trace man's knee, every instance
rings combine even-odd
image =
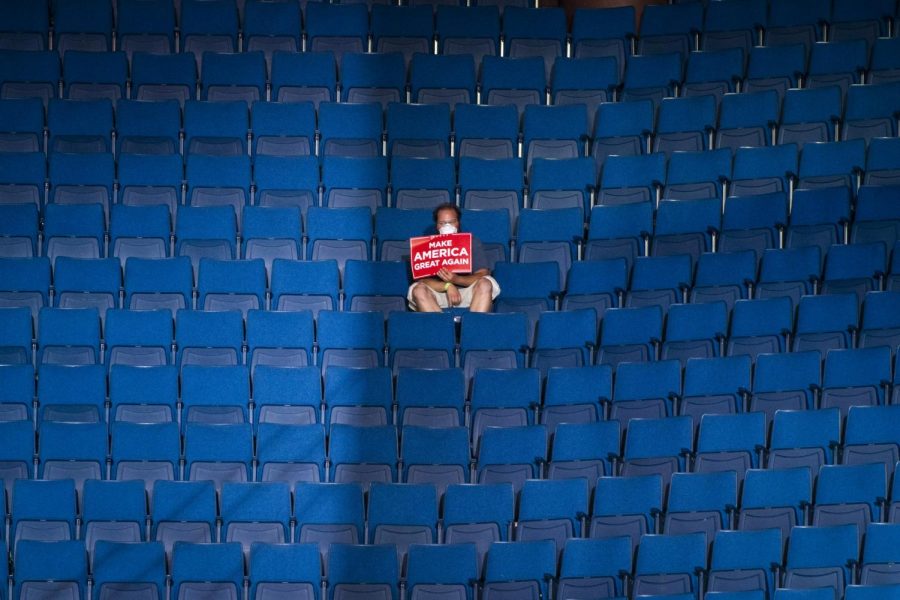
[[[418,283],[413,287],[412,294],[413,299],[418,303],[425,301],[426,302],[432,298],[431,290],[428,287],[428,286],[422,283]]]
[[[493,287],[491,281],[485,278],[480,278],[474,285],[474,293],[480,295],[486,295],[490,297],[493,291]]]

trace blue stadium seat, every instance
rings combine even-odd
[[[648,10],[641,15],[641,27],[638,52],[643,55],[649,55],[667,53],[679,53],[686,58],[689,52],[697,49],[698,38],[703,22],[703,11],[701,7],[693,3],[684,3],[676,6],[661,8],[655,8]]]
[[[772,90],[777,93],[779,104],[784,97],[788,89],[798,87],[799,79],[806,73],[807,57],[807,49],[801,44],[790,44],[786,45],[777,45],[755,46],[750,49],[746,78],[742,91],[753,92]]]
[[[616,58],[618,76],[621,81],[625,68],[626,55],[631,54],[637,35],[636,21],[634,7],[622,6],[609,9],[599,10],[579,9],[575,11],[572,24],[573,57],[584,57],[610,56]]]
[[[87,6],[72,0],[61,0],[53,3],[54,22],[53,35],[53,45],[61,54],[65,54],[68,50],[82,50],[100,52],[111,50],[112,44],[113,14],[112,5],[102,1],[90,1]]]
[[[321,103],[337,100],[336,85],[337,72],[334,53],[327,51],[315,51],[311,51],[297,53],[280,51],[273,52],[270,71],[271,79],[271,99],[280,102],[312,102],[317,110]]]
[[[189,258],[192,266],[195,280],[198,273],[200,260],[204,258],[220,260],[231,260],[237,256],[237,221],[234,207],[226,205],[213,206],[187,206],[179,208],[175,229],[176,244],[175,249],[176,256]]]
[[[710,32],[706,31],[703,38],[704,51],[692,52],[687,55],[687,64],[682,92],[686,96],[709,95],[713,96],[718,107],[725,95],[736,91],[736,86],[743,78],[745,67],[745,57],[752,44],[742,47],[743,41],[737,41],[738,45],[719,49],[710,48],[716,44],[711,42]]]
[[[123,268],[130,257],[153,259],[167,259],[171,254],[171,237],[170,214],[167,208],[163,205],[136,206],[118,203],[112,206],[109,235],[109,254],[117,259]]]
[[[119,202],[124,205],[133,206],[143,206],[161,204],[166,206],[171,218],[183,202],[184,167],[181,156],[177,154],[156,155],[150,154],[131,154],[121,150],[118,158]],[[165,107],[167,103],[151,103],[146,104],[161,104]],[[162,140],[162,144],[169,144],[167,140]],[[123,148],[128,145],[127,141],[123,143]],[[171,107],[174,103],[168,103]],[[142,141],[142,149],[145,147]]]
[[[474,58],[477,72],[484,56],[494,56],[500,53],[500,11],[497,6],[485,5],[474,5],[475,10],[470,10],[473,6],[438,6],[436,12],[436,30],[439,35],[438,50],[440,54],[449,55],[471,54]]]
[[[387,106],[386,119],[387,150],[389,155],[394,157],[443,158],[450,156],[450,107],[443,104],[414,104],[392,103]]]
[[[482,435],[488,428],[515,427],[529,426],[534,423],[534,412],[540,404],[540,373],[535,369],[482,369],[475,372],[472,382],[470,408],[473,447],[477,448]]]
[[[80,497],[83,493],[85,482],[92,480],[107,479],[106,457],[108,456],[108,442],[107,427],[105,423],[54,422],[46,419],[39,427],[38,434],[40,441],[39,447],[40,461],[38,476],[46,480],[70,480],[74,482],[76,492]]]
[[[525,352],[528,345],[528,321],[525,313],[512,312],[508,313],[467,313],[463,315],[460,333],[460,363],[466,376],[466,381],[470,381],[475,372],[481,368],[515,368],[524,366]]]
[[[651,361],[656,359],[657,347],[661,339],[663,314],[659,306],[645,306],[632,308],[610,309],[605,313],[599,341],[599,348],[596,359],[597,364],[609,364],[614,367],[622,362]]]
[[[28,365],[33,363],[33,352],[34,330],[30,310],[26,307],[11,307],[0,310],[0,323],[2,323],[2,334],[0,334],[0,360],[7,365]]]
[[[70,479],[48,481],[24,479],[18,479],[13,484],[10,508],[11,517],[10,530],[10,541],[17,555],[19,542],[28,540],[39,541],[63,541],[76,539],[75,532],[76,491],[74,481]],[[22,576],[21,580],[28,579]]]
[[[728,307],[723,301],[705,303],[672,305],[667,315],[664,340],[660,349],[660,360],[674,359],[681,361],[683,366],[691,358],[712,358],[721,356],[728,325]]]
[[[248,206],[243,209],[242,238],[242,257],[249,260],[260,259],[264,261],[267,276],[271,276],[273,261],[277,259],[298,260],[302,255],[302,219],[300,206]]]
[[[321,557],[327,563],[329,551],[333,544],[355,544],[364,542],[365,507],[362,488],[355,483],[326,484],[309,482],[298,482],[295,491],[295,506],[294,511],[297,518],[296,535],[298,542],[316,544]]]
[[[456,143],[456,155],[461,158],[466,157],[500,159],[509,159],[518,156],[517,143],[519,127],[519,115],[514,106],[502,104],[493,105],[459,104],[454,109],[454,131]]]
[[[376,482],[389,483],[397,481],[397,459],[398,455],[397,430],[393,425],[358,427],[349,425],[335,424],[331,429],[329,444],[329,457],[330,463],[329,480],[338,483],[357,483],[364,491],[368,491],[371,484]]]
[[[685,377],[683,395],[679,403],[679,413],[692,416],[698,425],[702,414],[731,414],[743,412],[748,398],[751,385],[751,361],[749,355],[712,358],[688,358],[685,368]]]
[[[123,364],[139,366],[155,366],[171,364],[172,326],[172,313],[163,310],[149,311],[109,310],[107,316],[104,337],[106,352],[103,363],[110,365]]]
[[[48,541],[22,540],[22,544],[17,544],[15,550],[14,571],[16,575],[14,590],[16,597],[23,597],[47,594],[62,594],[80,598],[86,598],[88,565],[87,553],[84,542],[71,540]]]
[[[252,383],[253,387],[254,422],[260,424],[307,425],[321,422],[322,402],[322,389],[321,374],[317,368],[309,367],[284,368],[272,365],[260,365],[253,373]]]
[[[793,309],[799,304],[801,297],[813,293],[813,287],[821,279],[821,252],[817,246],[807,246],[803,247],[765,250],[762,257],[758,281],[754,294],[756,299],[779,297],[789,297]]]
[[[661,476],[664,489],[668,488],[673,473],[686,471],[687,466],[686,461],[693,445],[693,429],[692,418],[684,416],[653,419],[637,419],[631,422],[626,435],[621,475],[629,477],[637,475],[648,475],[655,474]]]
[[[647,242],[652,232],[653,204],[650,200],[618,205],[597,205],[592,208],[587,240],[584,253],[585,260],[594,261],[602,259],[622,258],[625,262],[626,268],[629,272],[637,256],[646,256]]]
[[[556,562],[555,548],[552,540],[537,540],[533,541],[512,543],[496,542],[492,543],[488,551],[484,574],[483,594],[485,598],[514,597],[524,600],[535,600],[545,597],[548,593],[550,575],[555,572]]]
[[[375,545],[395,546],[401,570],[405,570],[406,555],[410,545],[436,543],[437,539],[438,503],[434,485],[427,483],[416,484],[412,483],[397,484],[393,483],[373,483],[369,491],[369,498],[367,519],[368,525],[368,543]]]
[[[292,0],[287,2],[270,3],[260,2],[248,2],[243,7],[243,26],[242,33],[246,44],[245,50],[252,52],[262,51],[265,55],[267,68],[272,72],[273,55],[278,52],[295,53],[302,49],[301,28],[301,7],[299,2]]]
[[[347,53],[340,59],[341,93],[342,101],[350,103],[370,103],[379,104],[382,111],[386,110],[389,103],[402,101],[405,95],[406,69],[403,54],[396,52],[387,52],[383,53]]]
[[[820,527],[830,527],[848,524],[855,525],[862,541],[864,532],[870,523],[879,522],[883,517],[884,498],[888,491],[886,472],[882,464],[875,463],[858,465],[825,465],[820,468],[815,485],[815,504],[812,511],[812,525]]]
[[[659,473],[632,477],[620,477],[606,476],[598,479],[592,505],[590,531],[589,537],[593,539],[627,536],[630,542],[631,555],[637,550],[639,541],[644,534],[655,532],[655,522],[662,513],[664,489],[662,479]]]
[[[715,98],[709,95],[699,95],[679,98],[664,98],[659,105],[655,134],[653,138],[653,152],[662,152],[669,156],[676,152],[694,152],[710,149],[717,116],[717,109]]]
[[[433,210],[442,204],[455,201],[456,179],[454,159],[449,157],[443,158],[419,158],[399,156],[393,158],[391,162],[391,206],[402,209],[428,209]]]
[[[281,311],[296,310],[311,310],[316,317],[320,310],[338,310],[339,273],[337,260],[295,261],[275,259],[272,266],[271,289],[271,304],[273,309]]]
[[[372,5],[371,17],[372,51],[384,53],[397,52],[403,55],[407,67],[415,53],[429,54],[433,52],[434,28],[433,8],[429,6],[410,6]]]
[[[45,157],[41,151],[35,152],[5,153],[3,163],[0,167],[0,200],[4,204],[34,204],[36,208],[42,207],[46,198],[45,188],[47,181],[47,173]]]
[[[317,318],[318,364],[324,373],[329,366],[362,367],[377,367],[383,365],[385,344],[384,327],[384,315],[379,312],[351,312],[321,311]]]
[[[216,0],[210,3],[203,0],[187,0],[182,4],[180,14],[180,51],[184,53],[193,53],[198,61],[198,70],[201,66],[203,54],[207,52],[218,52],[231,53],[237,51],[240,23],[235,3],[228,0]]]
[[[165,597],[166,579],[166,563],[164,546],[156,541],[139,544],[99,540],[94,547],[92,555],[92,579],[95,599],[123,588],[131,593],[143,594],[150,599],[161,599]]]
[[[171,558],[175,543],[210,543],[216,540],[216,524],[217,512],[216,489],[213,481],[172,481],[158,480],[154,485],[150,504],[151,510],[151,538],[164,544],[167,557]]]
[[[620,204],[640,202],[651,202],[654,207],[658,204],[666,177],[666,157],[662,152],[646,155],[624,155],[610,156],[604,164],[597,204]]]
[[[264,96],[261,101],[254,101],[251,105],[251,123],[253,135],[251,150],[254,155],[295,156],[304,156],[315,154],[316,118],[314,105],[310,102],[265,102]],[[265,4],[251,3],[255,6]]]
[[[398,582],[400,570],[395,549],[389,545],[362,545],[336,544],[332,546],[327,563],[327,578],[332,587],[328,600],[346,600],[361,595],[375,595],[390,600],[397,600],[399,596]]]
[[[266,274],[264,261],[260,259],[248,259],[237,261],[201,258],[198,276],[198,309],[208,311],[239,311],[245,320],[248,310],[266,309]]]
[[[4,308],[15,307],[28,307],[31,311],[32,319],[36,319],[41,308],[49,306],[50,272],[50,262],[46,257],[34,258],[5,258],[0,261],[0,271],[2,275],[0,287],[0,303]]]
[[[796,466],[808,467],[812,474],[816,474],[821,465],[835,463],[835,443],[840,437],[839,431],[841,419],[840,412],[836,407],[830,409],[777,411],[773,420],[771,441],[769,447],[768,468],[792,468]]]
[[[409,77],[411,97],[411,102],[423,104],[440,104],[445,103],[452,107],[459,103],[467,104],[476,100],[476,70],[474,57],[467,54],[418,54],[413,55],[409,69]],[[439,9],[438,14],[442,14]]]
[[[322,4],[314,6],[312,10],[307,9],[305,13],[305,23],[307,38],[306,42],[308,51],[331,51],[340,63],[344,53],[357,52],[363,52],[366,44],[368,31],[368,11],[366,6],[336,7]]]
[[[181,422],[185,424],[237,424],[249,422],[250,377],[248,369],[242,366],[221,366],[185,365],[182,370],[181,383]]]
[[[406,585],[412,599],[424,598],[431,593],[453,593],[459,598],[470,598],[472,584],[477,578],[477,553],[474,544],[435,545],[412,545],[408,553]]]
[[[583,104],[587,110],[588,132],[594,131],[595,117],[599,107],[612,99],[620,78],[617,60],[611,56],[571,58],[560,57],[555,60],[550,80],[551,101],[557,105]]]
[[[630,287],[625,296],[624,306],[629,307],[637,307],[658,306],[665,313],[672,304],[681,303],[687,300],[693,271],[691,257],[685,253],[666,256],[638,257],[634,262]]]
[[[309,207],[307,214],[307,244],[305,254],[307,260],[319,261],[334,258],[342,272],[347,259],[366,260],[370,259],[373,231],[371,211],[368,207],[356,206],[357,207],[339,208]]]
[[[228,366],[243,364],[242,349],[244,336],[243,331],[243,320],[240,311],[209,312],[180,309],[176,312],[175,342],[176,346],[176,365],[181,366],[189,365]]]
[[[786,297],[773,297],[775,298],[736,301],[732,310],[729,336],[726,347],[726,355],[748,354],[754,361],[761,354],[785,352],[787,340],[793,329],[793,308],[790,299]]]
[[[538,478],[548,457],[548,437],[546,427],[541,425],[525,425],[523,426],[489,427],[485,429],[478,444],[477,462],[476,471],[479,484],[504,483],[511,484],[516,494],[520,491],[526,480]]]
[[[708,593],[722,592],[711,597],[726,599],[726,592],[734,592],[736,598],[740,598],[740,593],[758,590],[764,598],[768,594],[773,593],[777,582],[770,569],[773,564],[782,564],[783,548],[781,534],[777,529],[757,531],[720,531],[715,535],[710,560],[710,570],[708,582]]]
[[[297,545],[293,544],[258,544],[251,547],[248,565],[250,592],[250,597],[254,600],[264,600],[288,593],[301,600],[316,600],[321,583],[321,559],[315,547],[310,544]]]
[[[561,422],[556,425],[553,435],[551,454],[551,460],[547,468],[547,478],[560,480],[578,478],[586,478],[590,488],[596,486],[597,478],[613,472],[612,464],[620,446],[620,428],[618,423],[598,421],[599,422]]]
[[[832,527],[797,527],[792,530],[786,557],[784,585],[790,588],[831,588],[836,598],[846,584],[852,581],[849,564],[858,561],[859,551],[859,540],[856,525],[841,525]]]
[[[848,90],[853,84],[862,83],[869,57],[869,45],[864,39],[855,40],[832,40],[828,44],[818,43],[814,44],[811,49],[808,72],[804,85],[811,88],[815,88],[833,85],[841,88],[842,95],[846,98]]]
[[[683,59],[681,54],[677,52],[666,52],[661,54],[643,56],[633,55],[628,57],[621,95],[621,99],[627,101],[643,99],[650,99],[657,108],[665,97],[674,97],[683,77]]]
[[[719,471],[702,473],[675,473],[672,477],[663,528],[667,535],[685,535],[699,532],[705,535],[708,547],[719,530],[729,527],[736,509],[738,494],[737,480],[735,471]]]
[[[57,51],[43,50],[36,51],[16,50],[3,50],[0,55],[0,95],[3,99],[18,98],[40,98],[46,108],[50,99],[57,97],[61,76],[60,58]]]
[[[93,554],[98,543],[102,541],[117,542],[141,542],[145,540],[144,532],[146,528],[147,508],[144,484],[139,481],[115,481],[89,480],[84,483],[81,512],[81,528],[80,539],[84,539],[88,552]]]
[[[528,56],[520,58],[503,58],[489,55],[482,58],[481,81],[481,89],[482,101],[486,104],[497,106],[511,104],[515,106],[521,119],[527,104],[545,104],[547,81],[546,69],[543,58],[536,56]]]
[[[186,100],[184,106],[184,155],[197,154],[220,156],[240,156],[247,155],[248,133],[250,129],[249,108],[248,104],[242,101],[228,101],[214,102],[199,100]]]
[[[238,542],[243,547],[245,554],[249,554],[252,545],[263,543],[281,544],[291,541],[290,521],[292,516],[290,487],[285,482],[241,482],[223,484],[221,495],[221,512],[222,526],[221,537],[223,542]]]
[[[313,364],[313,317],[310,311],[269,311],[252,309],[248,312],[246,320],[247,361],[253,371],[260,365],[268,365],[290,367],[299,367]]]
[[[29,51],[40,51],[48,47],[49,21],[49,5],[45,2],[41,2],[25,5],[12,1],[3,2],[2,8],[4,16],[4,27],[0,37],[4,48]]]
[[[43,364],[84,365],[99,364],[101,360],[100,350],[101,326],[99,311],[94,307],[77,309],[42,308],[39,314],[36,330],[38,346],[36,358],[37,362]]]
[[[817,39],[822,39],[822,24],[831,17],[831,3],[818,0],[795,0],[770,9],[765,38],[766,44],[773,46],[787,44],[803,44],[807,52]]]
[[[539,104],[531,104],[525,107],[522,123],[523,145],[523,153],[526,158],[526,168],[530,168],[535,158],[570,159],[584,156],[588,133],[588,115],[585,105],[557,105],[543,106]]]
[[[652,594],[685,594],[689,597],[695,597],[699,590],[698,570],[706,567],[707,543],[704,533],[692,533],[683,535],[646,535],[642,537],[635,561],[635,593],[642,594],[648,592]]]
[[[111,453],[113,458],[113,473],[117,481],[137,481],[147,494],[152,494],[154,484],[158,481],[174,481],[180,476],[179,463],[181,452],[180,434],[178,425],[174,422],[158,423],[132,423],[120,421],[112,425]]]
[[[797,317],[792,347],[793,351],[818,350],[821,354],[831,349],[852,348],[852,335],[858,327],[858,303],[856,295],[843,293],[824,296],[802,296],[797,309]]]
[[[251,426],[245,423],[233,424],[211,424],[194,422],[186,424],[184,428],[184,441],[185,479],[191,481],[212,480],[219,495],[225,482],[243,482],[252,480],[252,435]]]
[[[196,99],[196,91],[198,76],[198,69],[195,59],[190,53],[160,54],[142,51],[135,53],[132,59],[132,99],[157,101],[166,100],[177,100],[183,108],[188,100]]]
[[[722,232],[717,245],[717,252],[730,253],[752,250],[756,259],[760,258],[766,249],[779,247],[781,238],[780,234],[786,227],[788,219],[788,197],[783,191],[747,196],[731,196],[726,200],[722,223]]]
[[[406,368],[433,369],[445,369],[455,366],[455,329],[452,315],[448,313],[431,314],[396,311],[389,314],[387,320],[387,344],[389,348],[389,360],[394,373],[398,375]]]
[[[639,99],[626,102],[607,102],[600,105],[593,116],[592,143],[591,154],[599,166],[603,165],[607,157],[613,155],[638,155],[649,150],[650,137],[654,128],[655,116],[655,105],[648,99]]]
[[[727,148],[734,151],[743,146],[765,146],[774,143],[774,134],[780,114],[780,96],[776,90],[768,89],[749,94],[727,94],[721,99],[719,121],[715,136],[715,148]]]
[[[510,10],[503,10],[503,20],[504,56],[515,58],[538,56],[544,59],[546,77],[549,79],[555,59],[566,55],[567,26],[565,12],[557,9],[546,11],[535,11],[519,6],[509,6]]]
[[[143,2],[128,0],[118,0],[116,7],[117,47],[125,52],[130,59],[136,52],[153,52],[161,54],[173,53],[175,47],[175,8],[164,0],[155,0],[151,2]]]
[[[329,427],[338,424],[357,426],[382,426],[392,423],[392,410],[393,396],[390,371],[384,367],[372,368],[351,368],[335,366],[326,374],[324,390],[325,413],[324,424]]]
[[[682,365],[678,360],[662,360],[650,362],[634,362],[621,364],[617,372],[615,392],[609,411],[609,418],[617,420],[625,427],[631,418],[661,418],[674,414],[676,400],[680,397],[682,389],[681,375]]]
[[[125,290],[124,307],[134,310],[153,310],[167,308],[173,314],[180,309],[189,309],[193,307],[192,295],[193,277],[190,258],[186,257],[167,259],[149,259],[133,257],[127,262],[124,276]]]
[[[72,49],[71,53],[66,53],[64,61],[64,98],[82,100],[92,100],[107,99],[116,104],[126,96],[126,84],[128,69],[127,53],[121,51],[109,52],[93,52]]]
[[[254,183],[256,187],[256,205],[264,207],[299,207],[304,221],[309,207],[319,205],[319,164],[317,158],[310,156],[279,156],[259,155],[254,158]]]
[[[747,469],[759,467],[762,452],[765,442],[767,429],[765,416],[761,411],[743,414],[725,415],[710,414],[701,416],[697,445],[697,454],[694,461],[695,472],[715,472],[731,470],[736,472],[738,485],[742,483]]]
[[[627,538],[621,536],[606,539],[586,540],[573,539],[566,542],[559,571],[558,593],[563,595],[580,593],[585,590],[610,597],[623,593],[623,573],[630,573],[632,569],[632,561]]]
[[[237,598],[241,593],[243,582],[243,556],[240,543],[216,543],[212,544],[202,543],[176,542],[172,551],[171,566],[172,593],[184,595],[197,595],[215,594],[227,598]]]
[[[124,365],[111,365],[109,370],[110,420],[140,423],[174,422],[177,417],[176,406],[178,398],[178,372],[174,367],[165,365],[148,368],[126,364]]]

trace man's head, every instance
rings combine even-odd
[[[454,203],[443,203],[436,207],[433,212],[433,217],[437,231],[442,234],[447,234],[456,233],[459,231],[461,211]]]

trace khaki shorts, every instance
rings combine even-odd
[[[475,283],[467,287],[458,287],[461,297],[461,303],[455,308],[468,308],[471,304]],[[449,305],[446,293],[436,291],[428,287],[439,307],[443,309],[449,308]],[[411,285],[408,290],[407,298],[410,309],[414,311],[417,310],[413,296],[413,288],[420,283],[416,282]],[[496,298],[500,292],[500,287],[496,280],[489,276],[483,278],[490,281],[492,286],[492,300]]]

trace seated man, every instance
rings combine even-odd
[[[493,300],[500,292],[499,284],[490,276],[490,271],[486,266],[486,259],[480,240],[472,236],[472,273],[468,274],[454,273],[444,268],[437,272],[437,276],[420,279],[410,286],[407,297],[411,310],[423,312],[439,312],[448,307],[468,308],[474,312],[490,312]],[[440,234],[450,234],[459,232],[461,211],[454,203],[444,203],[434,209],[434,217],[436,228]]]

